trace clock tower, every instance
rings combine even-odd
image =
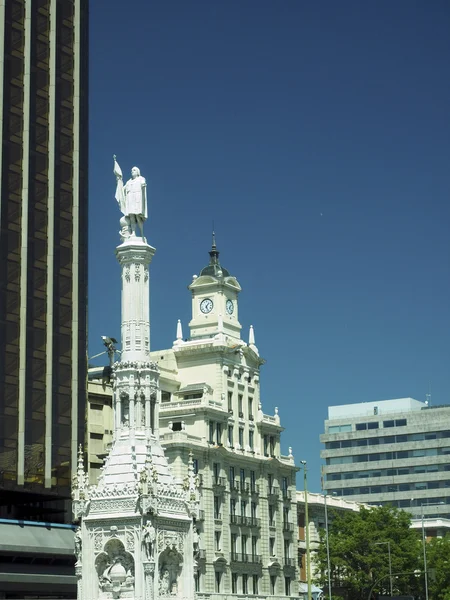
[[[209,253],[210,261],[208,265],[202,269],[199,276],[194,276],[193,281],[188,287],[192,294],[192,318],[189,324],[191,337],[193,339],[210,338],[216,335],[223,334],[240,341],[240,334],[241,326],[238,319],[238,296],[241,288],[236,278],[230,275],[227,269],[221,266],[219,260],[219,252],[216,247],[215,236],[213,232],[212,248]]]

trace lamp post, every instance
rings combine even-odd
[[[311,581],[310,549],[309,528],[308,504],[307,491],[307,465],[306,461],[300,461],[303,466],[304,476],[304,484],[305,506],[305,534],[306,540],[307,580],[307,596],[308,600],[312,600]]]
[[[329,600],[332,598],[331,593],[331,574],[330,557],[329,538],[328,521],[327,498],[327,492],[325,489],[324,493],[324,497],[325,519],[326,541],[327,559],[328,581],[329,596]]]
[[[376,542],[372,544],[375,545],[382,545],[386,544],[388,547],[389,567],[390,588],[390,594],[391,598],[393,595],[393,591],[392,572],[391,552],[390,550],[390,541],[386,541],[384,542]]]

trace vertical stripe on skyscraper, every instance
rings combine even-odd
[[[27,319],[27,295],[28,273],[28,228],[29,196],[29,163],[30,141],[30,101],[31,87],[30,83],[31,69],[31,2],[25,2],[24,39],[23,112],[22,196],[21,246],[20,255],[20,276],[19,359],[18,431],[18,453],[17,480],[18,484],[24,484],[25,452],[25,397],[26,389]]]
[[[80,189],[80,97],[81,71],[81,0],[75,0],[74,5],[74,80],[73,103],[74,111],[73,134],[73,228],[72,279],[72,377],[71,392],[72,396],[71,411],[71,464],[72,472],[75,473],[77,466],[78,426],[79,380],[79,262],[79,247],[80,241],[79,237]]]
[[[5,44],[5,0],[0,0],[0,44]],[[2,156],[3,142],[2,144],[3,136],[3,98],[4,94],[0,92],[0,175],[2,172]],[[0,89],[4,91],[4,64],[5,52],[0,48]],[[1,217],[2,195],[2,187],[0,184],[0,227],[1,225]]]
[[[56,24],[57,0],[50,0],[50,24],[49,47],[50,51],[49,62],[49,117],[48,168],[48,219],[47,228],[48,232],[47,249],[47,302],[46,325],[46,391],[45,414],[45,487],[51,487],[52,469],[52,428],[53,388],[52,384],[53,376],[53,362],[54,358],[53,347],[54,293],[54,256],[55,216],[54,212],[55,194],[55,146],[56,132],[55,127],[56,117]]]

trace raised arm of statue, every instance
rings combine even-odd
[[[119,205],[119,207],[122,213],[125,214],[125,197],[123,185],[123,178],[121,169],[119,165],[116,160],[116,156],[114,154],[114,168],[113,170],[116,177],[116,181],[117,183],[116,188],[116,192],[115,197]]]

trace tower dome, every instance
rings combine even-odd
[[[215,238],[215,234],[213,231],[212,238],[212,247],[209,252],[210,260],[209,264],[200,271],[200,276],[212,276],[218,278],[229,277],[230,275],[229,271],[220,265],[219,258],[219,252],[216,245]]]

